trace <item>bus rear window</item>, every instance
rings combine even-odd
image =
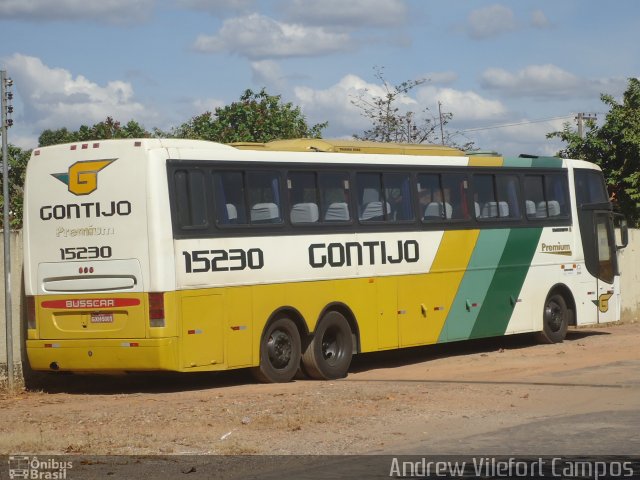
[[[177,213],[177,217],[180,228],[187,229],[205,229],[208,227],[206,194],[205,191],[205,180],[203,172],[199,170],[177,170],[174,174],[174,184],[176,193]]]

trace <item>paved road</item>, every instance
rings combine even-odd
[[[570,369],[535,375],[522,381],[514,380],[511,384],[518,387],[528,386],[535,390],[538,401],[533,403],[527,410],[518,412],[518,419],[508,412],[497,413],[491,421],[495,426],[475,431],[465,431],[465,423],[473,423],[473,419],[452,419],[449,431],[453,433],[436,437],[430,436],[415,439],[413,444],[394,448],[386,453],[419,455],[432,454],[501,455],[636,455],[640,454],[640,360],[627,360],[596,366]],[[504,386],[511,382],[503,380],[494,384]],[[474,384],[483,384],[482,379]]]

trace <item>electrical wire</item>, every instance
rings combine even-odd
[[[471,132],[494,129],[525,125],[536,123],[541,123],[553,120],[567,119],[576,117],[572,114],[570,115],[561,116],[555,117],[551,117],[543,119],[533,120],[507,124],[495,125],[486,127],[482,127],[460,130],[460,132],[464,133]]]

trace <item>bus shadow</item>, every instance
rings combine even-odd
[[[499,350],[515,350],[529,348],[541,343],[535,334],[519,334],[500,337],[494,337],[477,339],[392,350],[355,355],[349,373],[356,373],[383,368],[391,368],[420,363],[431,360],[475,354],[489,353]],[[564,343],[570,343],[592,336],[609,335],[609,332],[581,329],[568,331]]]
[[[221,372],[208,372],[186,373],[164,372],[140,372],[117,374],[99,374],[36,373],[28,382],[27,389],[47,393],[62,393],[84,395],[146,394],[159,394],[214,389],[256,383],[248,369],[240,369]]]
[[[49,373],[31,372],[27,384],[27,390],[49,393],[62,393],[84,395],[105,395],[145,393],[156,394],[214,389],[258,383],[247,368],[218,372],[178,373],[168,372],[130,373],[112,375]],[[414,364],[436,359],[491,352],[502,349],[514,350],[531,347],[539,343],[534,335],[523,334],[464,341],[361,354],[354,356],[349,372],[355,373],[384,368],[391,368]],[[608,331],[582,330],[569,330],[565,342],[573,342],[590,336],[609,335]]]

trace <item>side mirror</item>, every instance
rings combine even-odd
[[[628,244],[628,227],[627,222],[625,217],[621,214],[614,213],[614,227],[620,230],[620,243],[619,245],[616,237],[616,248],[619,250],[625,248]]]

